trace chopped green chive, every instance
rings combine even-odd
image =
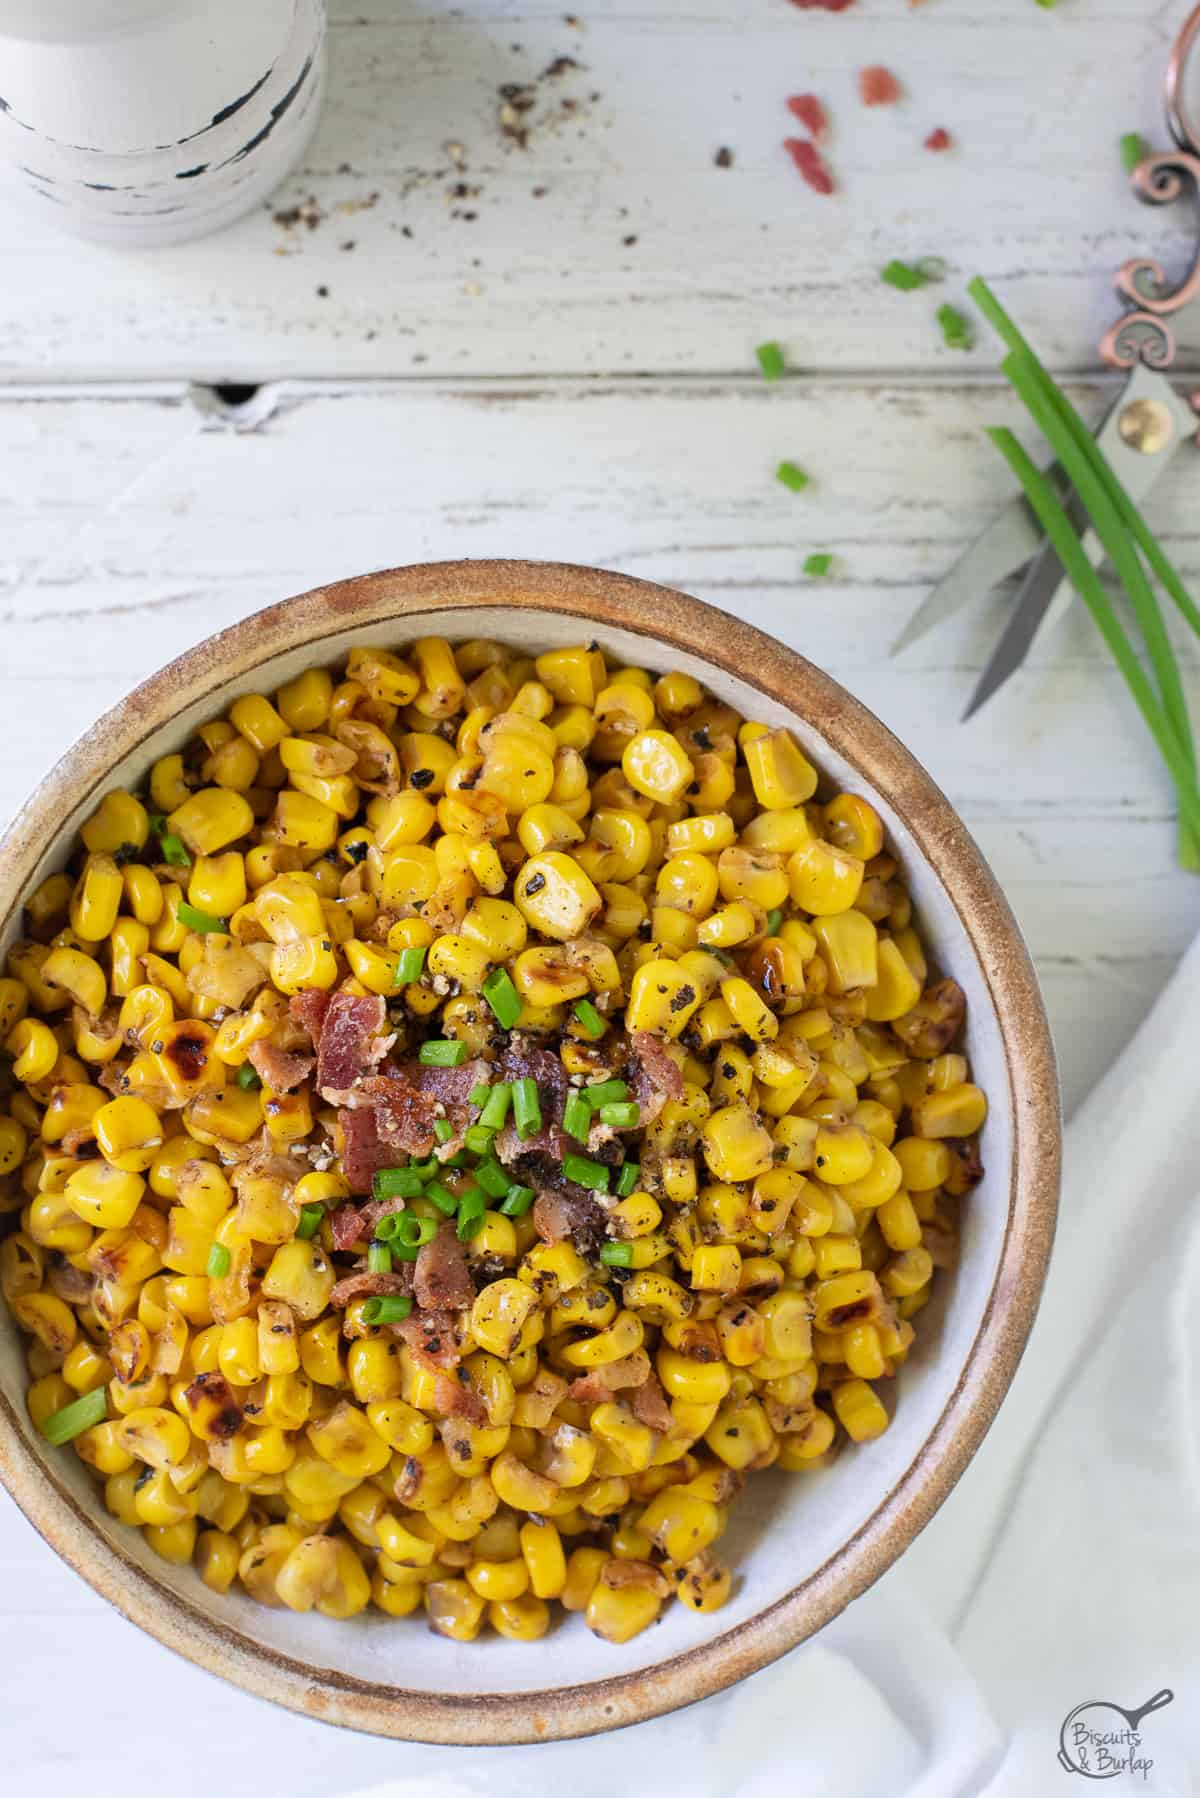
[[[221,1280],[229,1273],[232,1258],[230,1251],[226,1246],[214,1242],[210,1248],[206,1264],[206,1274],[210,1279]]]
[[[491,1197],[503,1197],[510,1189],[512,1183],[509,1173],[494,1159],[488,1159],[480,1162],[473,1172],[473,1177]]]
[[[522,1217],[534,1202],[535,1194],[533,1188],[514,1182],[507,1190],[507,1194],[499,1208],[502,1214],[511,1217]]]
[[[372,1241],[369,1246],[368,1253],[368,1271],[374,1274],[391,1272],[392,1267],[392,1260],[390,1250],[386,1243],[382,1241]]]
[[[497,968],[485,978],[481,990],[484,997],[502,1027],[509,1030],[515,1025],[522,1011],[522,1002],[513,981],[505,969]]]
[[[457,1209],[459,1199],[438,1181],[430,1181],[424,1188],[424,1196],[430,1200],[443,1213],[448,1216],[453,1215]]]
[[[626,1160],[620,1168],[615,1191],[619,1197],[627,1197],[637,1190],[641,1172],[640,1163]]]
[[[625,1242],[609,1242],[602,1246],[599,1253],[599,1260],[606,1265],[620,1267],[631,1267],[633,1259],[633,1244]]]
[[[166,815],[160,812],[149,812],[147,816],[150,833],[161,837],[166,828]]]
[[[594,1004],[589,999],[580,999],[574,1005],[573,1014],[588,1038],[596,1039],[604,1034],[605,1024],[603,1019]]]
[[[262,1080],[252,1065],[247,1061],[240,1066],[235,1077],[237,1085],[242,1089],[248,1091],[259,1090],[262,1085]]]
[[[618,1079],[611,1079],[585,1088],[582,1095],[590,1107],[595,1110],[606,1104],[623,1101],[629,1099],[629,1089],[626,1083]]]
[[[582,1142],[586,1141],[592,1120],[592,1110],[584,1096],[579,1091],[572,1091],[565,1102],[562,1123],[562,1127],[567,1134]]]
[[[176,914],[178,921],[196,933],[228,933],[228,921],[212,915],[185,902],[181,902],[177,905]]]
[[[640,1121],[640,1105],[635,1102],[611,1102],[599,1108],[600,1121],[609,1127],[619,1129],[634,1128]]]
[[[405,1249],[418,1249],[433,1239],[437,1231],[436,1220],[403,1211],[391,1214],[380,1222],[378,1233],[388,1244],[394,1255],[399,1247]]]
[[[160,839],[160,846],[164,862],[173,866],[192,867],[192,859],[180,836],[173,834],[165,834]]]
[[[943,257],[927,256],[919,259],[912,265],[922,276],[927,283],[934,284],[944,280],[949,266]]]
[[[408,947],[398,953],[393,984],[395,988],[417,982],[421,977],[427,952],[425,947]]]
[[[786,372],[786,366],[784,354],[779,344],[773,340],[757,345],[755,353],[762,375],[768,381],[780,380]]]
[[[901,292],[910,292],[921,288],[927,284],[927,278],[918,267],[899,260],[891,260],[881,271],[880,280]]]
[[[454,1134],[454,1128],[448,1119],[434,1119],[433,1130],[436,1142],[441,1146],[450,1141]]]
[[[419,1196],[423,1189],[423,1182],[416,1168],[411,1165],[403,1168],[385,1169],[375,1172],[372,1183],[372,1196],[376,1201],[399,1197],[407,1199]]]
[[[1131,174],[1150,153],[1149,146],[1146,140],[1140,133],[1132,132],[1123,135],[1120,139],[1120,152],[1123,168],[1127,174]]]
[[[482,1156],[487,1155],[494,1137],[494,1131],[480,1123],[468,1127],[465,1133],[465,1147],[474,1154]]]
[[[369,1298],[364,1302],[361,1314],[362,1321],[368,1325],[380,1325],[402,1321],[409,1316],[413,1307],[413,1299],[404,1295],[387,1295]]]
[[[536,1082],[527,1075],[512,1082],[513,1113],[518,1136],[522,1140],[526,1140],[538,1133],[543,1125],[539,1094]]]
[[[938,308],[937,317],[944,343],[948,348],[965,351],[971,349],[974,343],[974,333],[969,320],[959,309],[947,303]]]
[[[296,1230],[296,1236],[303,1240],[310,1240],[319,1229],[325,1215],[325,1207],[317,1202],[302,1206]]]
[[[815,552],[806,557],[803,567],[803,573],[810,577],[821,577],[826,575],[831,571],[834,559],[832,554],[827,552]]]
[[[794,493],[802,492],[810,485],[810,477],[796,464],[788,459],[777,464],[776,479]]]
[[[468,1047],[464,1041],[457,1039],[432,1039],[421,1045],[418,1058],[420,1065],[434,1067],[457,1067],[467,1059]]]
[[[457,1217],[456,1233],[460,1241],[468,1241],[476,1235],[483,1226],[486,1209],[486,1201],[484,1195],[477,1186],[470,1189],[461,1196]]]
[[[576,1154],[568,1153],[563,1158],[563,1173],[568,1180],[594,1191],[607,1192],[609,1188],[610,1170],[607,1165]]]
[[[512,1100],[512,1085],[508,1082],[501,1082],[489,1089],[489,1095],[482,1108],[479,1123],[489,1130],[496,1131],[503,1127],[507,1119]]]
[[[469,1101],[471,1105],[480,1108],[484,1106],[492,1089],[488,1083],[480,1082],[473,1087],[469,1095]]]
[[[777,933],[783,918],[782,908],[773,908],[767,913],[766,924],[767,935],[773,935]]]
[[[438,1161],[436,1157],[431,1155],[427,1160],[414,1162],[410,1160],[407,1171],[416,1174],[421,1183],[422,1187],[441,1172],[443,1164]]]
[[[40,1425],[40,1432],[47,1441],[55,1446],[61,1446],[69,1442],[84,1431],[103,1421],[107,1413],[107,1387],[101,1386],[75,1400],[46,1417]]]

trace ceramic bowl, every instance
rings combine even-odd
[[[60,862],[74,831],[110,786],[139,784],[153,761],[244,691],[273,688],[309,664],[331,662],[357,643],[397,645],[422,634],[495,637],[536,651],[594,637],[614,661],[687,670],[745,715],[788,725],[828,781],[869,796],[903,865],[934,965],[960,982],[969,997],[968,1054],[992,1105],[983,1140],[984,1179],[965,1203],[961,1262],[922,1317],[917,1349],[898,1382],[894,1423],[878,1442],[844,1451],[817,1473],[756,1475],[737,1507],[724,1545],[739,1575],[728,1607],[705,1617],[674,1604],[658,1624],[622,1647],[597,1640],[575,1616],[533,1645],[492,1638],[461,1645],[374,1612],[344,1624],[211,1593],[190,1570],[170,1567],[106,1514],[90,1477],[73,1454],[45,1447],[26,1418],[24,1364],[11,1318],[0,1314],[0,1476],[36,1529],[86,1580],[139,1626],[209,1671],[308,1716],[393,1737],[448,1743],[494,1744],[568,1737],[629,1724],[697,1700],[760,1668],[820,1628],[885,1571],[939,1507],[980,1442],[1012,1378],[1034,1316],[1054,1231],[1060,1140],[1057,1088],[1049,1034],[1034,974],[1011,913],[965,827],[922,768],[872,715],[813,665],[750,626],[680,593],[611,573],[518,562],[475,562],[398,569],[340,582],[281,603],[206,641],[154,676],[89,731],[50,773],[7,833],[0,858],[0,912],[9,940],[18,930],[23,897]]]

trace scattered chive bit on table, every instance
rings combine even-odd
[[[1144,136],[1136,132],[1128,132],[1121,137],[1119,146],[1122,165],[1126,174],[1131,174],[1150,153],[1150,147]]]
[[[804,491],[810,485],[810,476],[791,460],[782,460],[776,468],[776,479],[791,491],[797,493]]]
[[[803,571],[806,576],[817,578],[827,575],[832,569],[834,557],[831,552],[814,552],[807,556],[803,565]]]
[[[1184,583],[1080,415],[982,278],[973,280],[968,292],[1009,349],[1002,369],[1088,513],[1111,566],[1123,586],[1155,677],[1150,680],[1072,521],[1052,484],[1009,429],[991,428],[989,436],[1018,479],[1030,505],[1110,651],[1161,754],[1176,788],[1180,814],[1179,861],[1186,870],[1200,872],[1200,793],[1194,737],[1179,665],[1147,567],[1195,634],[1200,637],[1200,614]]]
[[[771,340],[758,345],[755,352],[762,375],[767,381],[775,381],[781,379],[787,371],[784,354],[779,344]]]
[[[880,272],[881,281],[903,292],[910,292],[943,281],[946,271],[946,264],[943,258],[927,256],[910,263],[897,259],[891,260]]]
[[[947,348],[964,351],[970,350],[974,344],[974,332],[970,321],[964,313],[953,305],[947,303],[938,308],[937,317],[944,343]]]

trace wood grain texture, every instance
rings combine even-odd
[[[605,0],[568,27],[559,4],[479,0],[454,8],[429,0],[332,0],[330,100],[307,162],[270,206],[213,240],[131,256],[78,246],[15,213],[0,214],[0,379],[34,372],[259,380],[271,375],[542,374],[744,370],[758,341],[777,336],[801,368],[960,370],[966,358],[942,348],[929,295],[901,296],[877,281],[889,257],[938,253],[951,261],[950,298],[978,271],[999,284],[1058,366],[1087,367],[1116,310],[1111,277],[1130,255],[1156,252],[1177,263],[1190,253],[1192,218],[1144,212],[1129,195],[1116,150],[1120,133],[1136,128],[1163,144],[1159,90],[1169,39],[1183,8],[1156,0],[1071,0],[1050,14],[1027,0],[865,0],[839,17],[801,12],[779,0]],[[829,152],[842,191],[826,201],[807,190],[783,153],[789,92],[823,94],[835,121]],[[900,107],[865,111],[857,95],[856,73],[868,61],[891,65],[906,88]],[[500,87],[535,81],[526,149],[499,128]],[[931,127],[949,128],[958,147],[939,157],[921,148]],[[299,205],[320,224],[281,227],[271,215]],[[582,66],[536,79],[563,55]],[[719,146],[733,149],[733,168],[714,166]],[[461,169],[444,146],[462,146]]]

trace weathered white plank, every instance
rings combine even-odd
[[[1120,683],[1081,610],[1039,649],[1032,666],[968,727],[955,722],[1004,614],[1000,595],[892,662],[886,651],[909,611],[1008,492],[1007,476],[980,432],[985,421],[1013,416],[1002,390],[809,381],[772,389],[755,382],[681,382],[533,386],[418,383],[397,388],[289,390],[265,426],[241,435],[202,421],[183,398],[10,398],[1,408],[10,472],[0,511],[0,619],[6,628],[0,699],[11,728],[0,776],[0,810],[8,812],[73,735],[138,679],[202,635],[282,595],[360,568],[463,555],[524,555],[610,566],[684,587],[773,631],[840,677],[907,741],[955,801],[999,871],[1045,975],[1072,1098],[1116,1049],[1196,926],[1200,887],[1174,867],[1169,787]],[[1194,474],[1179,463],[1154,511],[1186,573],[1200,577],[1200,546],[1183,502]],[[784,453],[813,469],[814,488],[797,499],[771,478]],[[838,552],[834,581],[803,581],[800,563],[814,546]],[[1103,396],[1090,388],[1077,396],[1094,413]],[[1195,685],[1195,647],[1181,643]]]
[[[912,9],[896,0],[866,0],[840,17],[800,12],[780,0],[607,0],[569,27],[560,5],[478,0],[451,11],[408,0],[334,0],[329,106],[311,152],[272,210],[314,199],[319,226],[282,229],[267,210],[209,241],[127,256],[74,244],[5,204],[0,213],[0,379],[30,372],[258,379],[271,375],[692,371],[746,368],[756,341],[778,336],[799,367],[955,369],[965,360],[942,348],[933,315],[939,295],[902,296],[878,284],[878,268],[893,254],[943,253],[953,264],[948,298],[977,270],[996,280],[1060,365],[1087,366],[1113,314],[1111,274],[1128,256],[1149,250],[1183,260],[1192,222],[1143,212],[1130,197],[1116,157],[1119,132],[1138,127],[1162,142],[1158,90],[1176,10],[1124,0],[1043,10],[1028,0],[959,0]],[[825,201],[805,189],[780,147],[792,124],[782,102],[796,90],[824,94],[836,120],[830,152],[843,192]],[[499,129],[499,86],[532,80],[563,54],[583,65],[540,83],[525,150]],[[893,67],[907,88],[902,107],[866,112],[856,96],[856,70],[878,60]],[[959,148],[936,157],[920,147],[935,124],[954,131]],[[734,149],[732,169],[713,165],[718,146]],[[446,142],[463,145],[465,169],[446,155]]]

